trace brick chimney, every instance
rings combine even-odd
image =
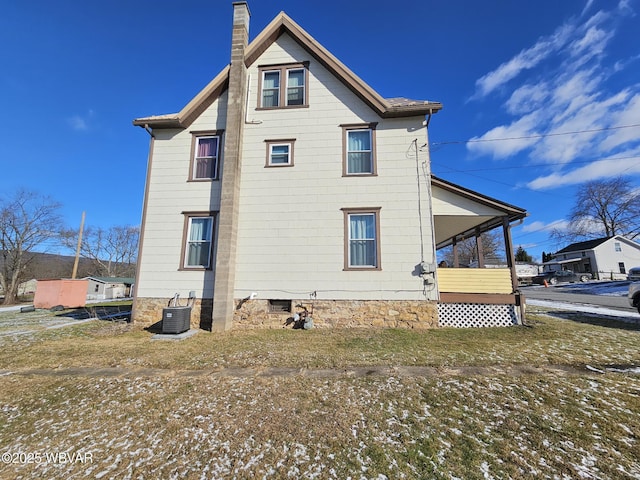
[[[244,59],[248,38],[250,14],[247,1],[233,2],[233,23],[227,111],[227,122],[225,130],[224,149],[222,164],[220,211],[218,217],[218,230],[213,299],[212,331],[222,331],[230,329],[233,323],[237,239],[241,167],[243,125],[247,75]]]

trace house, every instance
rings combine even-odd
[[[221,331],[236,327],[250,328],[283,326],[285,320],[304,307],[313,312],[315,326],[350,326],[363,325],[412,327],[510,325],[518,322],[523,301],[517,289],[509,225],[526,217],[524,210],[430,175],[428,124],[442,106],[439,102],[381,97],[283,12],[249,43],[249,9],[246,2],[234,2],[231,63],[222,71],[178,113],[138,118],[133,123],[151,134],[133,315],[133,322],[148,324],[157,322],[172,296],[195,297],[191,321],[202,328]],[[503,269],[436,268],[436,251],[494,228],[503,229],[509,266]]]
[[[134,278],[116,277],[84,277],[88,281],[87,296],[87,300],[99,300],[130,297],[131,293],[131,288],[134,282]]]
[[[617,234],[616,236],[606,237],[571,244],[555,253],[550,261],[544,264],[546,271],[553,270],[572,270],[579,273],[591,273],[596,279],[625,280],[629,269],[636,266],[640,266],[640,244]]]

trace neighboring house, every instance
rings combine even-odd
[[[629,269],[636,266],[640,266],[640,244],[621,236],[617,235],[612,237],[607,237],[586,241],[571,244],[555,253],[550,261],[544,263],[545,271],[556,270],[572,270],[579,273],[591,273],[596,279],[625,280]]]
[[[116,277],[85,277],[85,280],[88,280],[87,296],[87,300],[99,300],[130,297],[131,293],[131,288],[134,282],[134,278]]]
[[[368,325],[409,327],[511,325],[519,321],[521,301],[517,288],[509,225],[526,217],[526,211],[430,175],[427,129],[432,116],[443,107],[439,102],[382,98],[283,12],[279,15],[248,45],[249,11],[246,2],[234,2],[231,63],[178,113],[135,119],[151,136],[133,317],[134,322],[149,324],[162,319],[162,310],[176,293],[182,298],[196,296],[191,322],[218,332],[233,327],[279,326],[303,305],[313,310],[314,325]],[[436,249],[455,244],[497,227],[503,229],[509,266],[502,269],[436,268]]]

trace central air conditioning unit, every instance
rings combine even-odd
[[[163,308],[162,323],[162,333],[173,334],[178,334],[190,330],[191,306],[177,306],[175,307],[169,307]]]

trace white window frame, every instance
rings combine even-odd
[[[293,166],[294,158],[294,145],[295,139],[287,139],[283,140],[266,140],[267,147],[266,158],[266,167],[288,167]],[[274,151],[274,147],[283,147],[287,147],[287,162],[285,163],[273,162]]]
[[[221,143],[221,135],[218,130],[213,132],[191,132],[193,137],[191,173],[189,179],[192,181],[203,181],[218,180],[219,163],[220,159]],[[198,156],[200,141],[207,139],[216,139],[216,146],[215,151],[212,156]],[[198,176],[198,164],[202,159],[211,162],[211,176]]]
[[[305,68],[301,67],[296,68],[292,68],[286,69],[286,81],[285,104],[287,106],[301,106],[305,105],[306,93],[306,75]],[[302,103],[290,104],[289,101],[289,89],[298,89],[302,88]],[[302,76],[303,80],[302,86],[296,86],[292,87],[289,85],[290,75],[293,72],[302,72]]]
[[[186,219],[185,238],[183,244],[183,256],[182,269],[190,269],[203,270],[212,268],[213,246],[214,242],[213,240],[215,228],[215,216],[212,214],[205,214],[194,213],[190,214],[186,214]],[[190,245],[197,243],[209,243],[207,261],[207,265],[197,264],[189,264],[189,257]],[[197,239],[191,239],[192,228],[194,220],[201,220],[206,219],[209,221],[205,238]]]
[[[281,69],[274,69],[272,70],[264,70],[262,73],[262,79],[260,93],[260,106],[263,108],[279,108],[281,105],[281,93],[282,77],[282,73]],[[270,73],[278,73],[278,88],[265,88],[265,76]],[[276,105],[266,106],[265,107],[264,100],[265,99],[264,94],[265,90],[269,91],[273,91],[277,92],[276,99]]]
[[[346,124],[340,125],[343,131],[343,176],[347,177],[370,176],[377,176],[377,162],[376,139],[376,122],[371,123],[355,124]],[[361,153],[368,152],[370,156],[370,171],[358,172],[351,171],[349,159],[351,153]],[[351,133],[368,132],[370,145],[368,150],[355,150],[351,151],[349,148],[349,140]]]
[[[374,208],[346,208],[342,209],[344,213],[345,243],[345,261],[344,270],[381,270],[380,227],[380,207]],[[351,246],[353,241],[362,241],[373,242],[374,264],[354,264],[351,257]],[[361,238],[353,238],[353,233],[351,229],[351,216],[370,216],[373,220],[373,237]]]
[[[259,66],[259,83],[257,109],[307,108],[308,104],[309,62]],[[278,73],[278,88],[273,88],[265,89],[265,79],[266,75],[272,73]],[[293,104],[289,102],[289,89],[301,89],[302,93],[302,103],[295,103]],[[277,92],[276,105],[265,105],[265,91],[270,91]],[[290,77],[293,72],[302,72],[302,84],[297,86],[290,86]]]

